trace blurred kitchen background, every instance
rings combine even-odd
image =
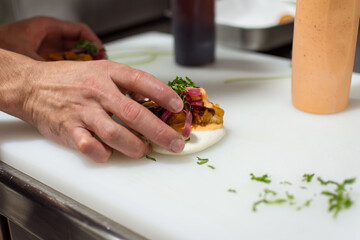
[[[148,31],[157,31],[171,33],[171,21],[170,0],[60,0],[0,0],[0,23],[4,23],[23,19],[39,15],[51,16],[66,20],[83,22],[90,26],[101,39],[105,43],[113,40]],[[288,58],[291,58],[291,51],[293,23],[291,23],[280,27],[266,27],[261,29],[237,28],[229,29],[229,26],[221,26],[217,28],[218,42],[238,48],[270,54]],[[244,11],[239,11],[239,15],[245,12],[257,5],[264,8],[264,4],[275,0],[217,0],[218,4],[220,2],[232,1],[231,5],[237,1],[242,2],[241,5]],[[354,70],[360,73],[360,48],[358,43]],[[295,5],[295,0],[276,0],[282,2],[291,2]],[[253,4],[244,4],[246,1]]]
[[[108,41],[112,40],[112,36],[117,37],[117,33],[121,37],[126,33],[131,34],[136,31],[146,30],[147,28],[162,31],[170,31],[167,23],[169,19],[165,17],[169,7],[169,0],[60,0],[0,0],[0,23],[15,21],[39,15],[43,15],[50,16],[66,20],[83,22],[90,26],[98,35]]]

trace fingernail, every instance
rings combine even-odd
[[[176,139],[172,141],[170,145],[171,152],[172,151],[176,153],[181,152],[183,150],[185,143],[183,139]]]
[[[170,106],[174,111],[175,112],[179,112],[181,111],[183,107],[183,103],[182,100],[181,100],[177,98],[170,100]]]

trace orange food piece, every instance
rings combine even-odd
[[[56,61],[65,60],[84,61],[88,61],[93,60],[93,58],[90,54],[82,53],[77,53],[70,51],[65,51],[67,52],[62,52],[50,53],[46,58],[47,61]]]
[[[289,14],[281,16],[279,20],[279,24],[285,23],[288,22],[294,21],[294,17],[291,15],[287,15]]]
[[[192,112],[193,117],[191,127],[193,129],[200,131],[214,130],[223,127],[223,122],[224,110],[220,108],[218,104],[214,104],[209,101],[206,92],[203,88],[199,88],[202,94],[201,97],[197,97],[191,96],[193,100],[197,100],[201,99],[203,102],[203,106],[197,110],[193,109]],[[170,126],[175,130],[179,132],[183,129],[185,124],[186,118],[186,112],[180,112],[178,113],[173,113],[166,122]],[[153,109],[159,108],[159,105],[152,101],[149,101],[141,104],[148,109]]]
[[[46,58],[47,61],[57,61],[64,60],[63,53],[59,52],[55,52],[57,53],[50,53]]]
[[[170,117],[167,121],[166,123],[170,126],[175,130],[179,132],[184,128],[186,118],[186,114],[183,112],[179,112],[181,113],[175,113],[172,115]]]

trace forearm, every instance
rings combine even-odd
[[[24,111],[26,100],[29,95],[31,91],[31,86],[30,81],[32,77],[32,73],[34,70],[34,66],[36,62],[28,58],[23,56],[6,50],[0,49],[0,110],[20,118],[24,118],[25,116]]]

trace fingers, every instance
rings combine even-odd
[[[73,130],[73,135],[72,137],[74,141],[74,146],[72,147],[79,151],[92,160],[96,162],[106,162],[110,157],[112,153],[112,149],[100,142],[89,133],[89,131],[83,128],[79,127],[78,127]]]
[[[153,142],[161,146],[169,151],[177,153],[183,150],[185,142],[183,138],[177,132],[162,121],[152,113],[144,107],[136,102],[120,94],[117,98],[113,97],[109,99],[109,103],[106,107],[109,111],[113,113],[122,121],[128,126],[133,129],[142,134],[148,139]],[[128,135],[124,136],[127,137]]]
[[[185,143],[182,137],[174,130],[148,110],[136,102],[120,94],[108,95],[107,101],[102,103],[103,107],[108,111],[114,114],[128,126],[133,129],[142,134],[151,141],[163,147],[168,150],[176,153],[182,151]],[[163,107],[173,112],[180,112],[183,108],[183,102],[176,92],[159,80],[150,74],[132,68],[118,63],[108,62],[108,69],[110,78],[117,84],[119,88],[124,88],[143,96],[145,96],[155,101]]]
[[[71,40],[76,41],[81,38],[95,42],[98,46],[99,48],[103,48],[103,46],[101,41],[96,35],[87,25],[82,23],[76,22],[65,21],[53,18],[44,17],[40,17],[39,21],[46,21],[45,31],[49,34],[49,33],[56,34],[61,34],[64,40]]]
[[[126,128],[117,123],[108,116],[105,112],[101,114],[97,114],[95,118],[93,115],[87,116],[84,122],[89,129],[93,132],[106,144],[112,148],[117,150],[130,157],[135,158],[141,158],[150,153],[151,149],[149,145],[143,140],[136,136]]]
[[[42,61],[44,60],[44,58],[40,56],[40,55],[33,51],[31,50],[25,49],[22,51],[22,55],[23,54],[35,60]]]
[[[138,94],[145,96],[152,100],[153,100],[161,106],[173,112],[180,112],[183,108],[183,102],[176,92],[174,91],[164,83],[159,80],[150,74],[147,73],[140,70],[134,69],[128,66],[116,63],[108,63],[112,65],[109,68],[109,74],[113,81],[119,86],[127,89]]]
[[[96,35],[86,24],[76,22],[72,22],[60,21],[62,22],[59,24],[59,28],[60,26],[62,32],[62,36],[65,38],[74,39],[78,40],[78,39],[82,38],[86,40],[89,40],[96,43],[97,44],[99,48],[103,48],[102,42],[101,41]]]
[[[132,99],[138,102],[145,99],[146,97],[140,94],[134,92],[130,92],[129,95]]]

